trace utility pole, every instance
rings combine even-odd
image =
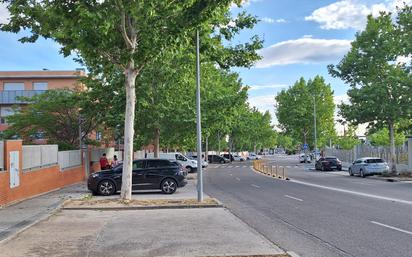
[[[316,120],[316,97],[314,94],[313,98],[314,104],[314,142],[315,154],[316,156],[317,144],[317,135]]]
[[[196,30],[196,61],[197,83],[196,94],[197,128],[197,184],[198,198],[198,202],[202,202],[203,200],[203,185],[202,162],[202,148],[201,127],[201,123],[200,92],[200,64],[199,41],[199,30]]]

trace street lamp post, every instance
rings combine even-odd
[[[313,98],[314,106],[314,146],[315,154],[316,156],[317,144],[317,135],[316,118],[316,97],[314,94]]]
[[[199,32],[200,31],[196,30],[196,61],[197,83],[196,93],[197,125],[197,186],[198,198],[198,202],[202,202],[203,200],[203,190],[202,157],[202,150],[201,127],[201,119],[200,96],[200,64],[199,41]]]

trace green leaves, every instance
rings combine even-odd
[[[5,131],[6,137],[11,137],[18,134],[27,144],[34,140],[34,135],[39,132],[43,133],[49,143],[55,143],[59,145],[61,149],[75,149],[79,147],[79,118],[80,110],[84,100],[83,95],[78,92],[66,90],[52,90],[30,98],[23,98],[30,104],[18,110],[15,114],[7,118],[8,123],[13,124]],[[84,140],[90,132],[97,128],[97,120],[93,113],[88,110],[82,110],[82,128],[85,133]]]
[[[356,39],[352,44],[351,50],[341,61],[337,66],[329,66],[329,70],[332,76],[340,78],[351,86],[348,93],[350,104],[344,104],[340,106],[340,113],[345,119],[355,125],[365,123],[369,123],[374,126],[380,126],[392,124],[402,118],[411,118],[411,110],[410,103],[412,99],[412,78],[408,68],[409,63],[405,65],[398,63],[400,57],[412,54],[412,49],[405,47],[410,44],[407,31],[404,29],[411,25],[408,23],[411,18],[410,7],[406,7],[399,15],[397,24],[393,22],[391,14],[383,14],[376,18],[369,16],[367,26],[365,30],[357,34]]]
[[[316,122],[317,128],[318,146],[325,145],[327,141],[335,135],[334,124],[334,110],[335,106],[333,100],[333,92],[330,85],[326,83],[322,76],[317,76],[312,80],[306,81],[303,77],[299,80],[291,87],[280,92],[276,97],[276,113],[280,128],[288,135],[294,138],[301,144],[305,142],[314,144],[314,105],[316,105],[316,114],[317,118]]]

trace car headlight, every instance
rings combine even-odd
[[[90,177],[95,178],[99,176],[99,174],[98,173],[94,173],[90,175],[92,176]]]

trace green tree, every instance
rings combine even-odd
[[[325,145],[330,138],[334,137],[335,133],[334,126],[334,111],[333,92],[330,85],[325,82],[322,76],[317,76],[312,80],[305,81],[303,77],[291,87],[280,92],[276,97],[276,113],[280,128],[288,135],[297,140],[300,144],[309,143],[314,147],[314,105],[316,105],[316,124],[317,130],[318,146]]]
[[[172,48],[182,40],[187,40],[189,35],[194,35],[194,29],[206,28],[210,30],[211,25],[228,25],[228,14],[232,0],[200,0],[176,1],[172,0],[156,1],[135,0],[131,1],[116,0],[112,1],[81,0],[75,1],[35,1],[3,0],[11,14],[9,23],[1,26],[1,30],[18,33],[23,28],[29,30],[30,34],[22,38],[21,42],[34,42],[40,37],[50,38],[61,44],[61,52],[66,56],[73,52],[79,55],[79,60],[83,63],[93,72],[103,76],[115,66],[124,76],[124,83],[126,102],[124,128],[124,156],[121,198],[131,200],[131,195],[133,146],[136,93],[136,79],[147,64],[152,60],[156,59],[164,49]],[[232,47],[227,50],[219,48],[222,54],[233,51],[241,53],[244,47]],[[246,48],[254,46],[246,44]],[[240,4],[240,0],[235,2]]]
[[[340,114],[349,122],[355,125],[367,123],[372,127],[379,128],[386,127],[389,134],[391,154],[392,171],[396,173],[395,138],[395,124],[401,120],[411,118],[412,84],[412,76],[407,64],[399,63],[399,57],[411,55],[412,49],[404,47],[409,44],[402,32],[405,27],[398,22],[394,22],[390,13],[382,13],[379,17],[375,18],[371,16],[368,17],[368,22],[365,30],[358,33],[350,51],[336,66],[330,65],[328,70],[332,76],[340,78],[350,86],[348,93],[350,103],[340,105]]]
[[[16,135],[20,136],[24,141],[29,143],[33,141],[35,134],[42,133],[45,139],[50,143],[58,144],[60,150],[73,149],[79,149],[79,125],[82,124],[82,140],[90,142],[88,135],[98,127],[98,123],[96,117],[81,107],[85,105],[85,100],[80,92],[65,90],[50,90],[42,94],[29,98],[20,98],[29,104],[17,110],[15,114],[7,118],[8,123],[12,125],[5,131],[6,138]]]
[[[383,128],[367,136],[372,145],[379,146],[390,146],[390,143],[389,132],[387,128]],[[395,140],[395,146],[399,146],[404,144],[406,140],[405,134],[402,132],[396,132],[395,130],[395,136],[394,134]]]

